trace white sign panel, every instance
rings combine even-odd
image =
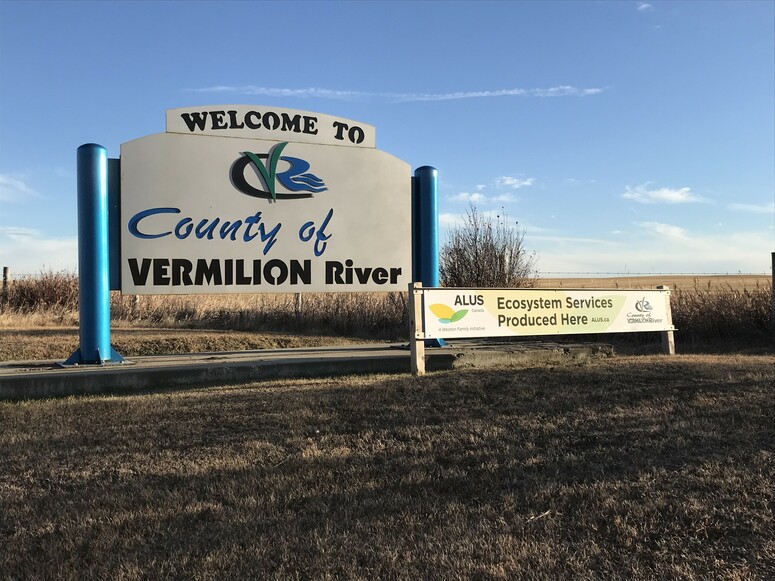
[[[152,135],[121,145],[121,256],[122,292],[133,294],[166,294],[353,291],[404,291],[411,279],[411,172],[408,164],[384,152],[360,147],[333,147],[300,143],[208,137],[168,133]]]
[[[372,148],[376,147],[376,132],[373,126],[342,118],[322,114],[290,109],[239,105],[221,105],[217,106],[192,107],[168,110],[166,116],[166,132],[174,133],[255,139],[263,139],[286,142],[295,142]]]
[[[586,334],[674,330],[669,309],[669,290],[616,290],[480,289],[423,289],[424,336],[428,338],[450,338],[571,334]]]

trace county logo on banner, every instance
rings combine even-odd
[[[174,133],[150,135],[121,145],[121,244],[122,292],[133,294],[245,293],[261,292],[404,291],[411,280],[411,172],[408,164],[377,149]]]

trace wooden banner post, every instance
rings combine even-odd
[[[661,331],[661,341],[663,353],[669,355],[675,355],[675,347],[674,330]],[[665,295],[667,324],[671,326],[673,325],[671,308],[669,287],[664,285],[660,285],[656,287],[659,290],[664,290],[668,291]]]
[[[423,318],[423,307],[422,286],[422,282],[414,282],[409,285],[409,304],[410,326],[410,340],[411,368],[412,374],[416,376],[425,374],[425,344]]]

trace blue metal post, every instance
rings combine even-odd
[[[411,209],[412,221],[412,282],[419,282],[421,279],[419,275],[420,265],[420,211],[419,204],[420,198],[418,182],[418,178],[412,175],[411,182],[411,201],[412,205]]]
[[[110,345],[110,308],[108,252],[108,223],[107,150],[98,144],[84,144],[77,149],[78,243],[80,346],[63,365],[120,363],[123,359]]]
[[[121,290],[120,253],[120,159],[110,159],[107,164],[107,178],[108,227],[109,282],[111,290]]]
[[[436,169],[430,166],[423,166],[416,169],[412,184],[413,188],[413,235],[415,239],[413,246],[413,281],[422,283],[423,287],[439,287],[439,240],[438,217],[438,173]],[[443,346],[447,344],[441,339],[431,339],[426,341],[426,346]]]
[[[416,274],[418,278],[415,282],[422,282],[424,287],[439,287],[439,275],[438,214],[437,170],[429,166],[423,166],[415,170],[416,189],[417,227],[415,231],[418,239],[418,252],[415,256],[418,265]]]

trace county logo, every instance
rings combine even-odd
[[[439,323],[446,324],[453,323],[459,321],[465,317],[468,312],[468,309],[463,309],[455,311],[450,307],[444,304],[438,303],[436,304],[429,305],[430,311],[438,318]]]
[[[653,310],[653,308],[648,301],[647,301],[645,297],[643,299],[636,302],[635,306],[637,311],[642,312],[649,312]]]
[[[294,157],[280,155],[289,142],[284,142],[273,145],[266,154],[262,154],[251,152],[244,152],[232,165],[230,177],[233,184],[239,191],[247,195],[271,200],[309,198],[313,195],[327,190],[325,183],[317,176],[308,172],[310,165],[307,161]],[[245,173],[248,166],[252,167],[260,183],[262,190],[250,184],[245,177]],[[277,181],[287,192],[277,192]],[[283,170],[278,172],[278,165]]]

